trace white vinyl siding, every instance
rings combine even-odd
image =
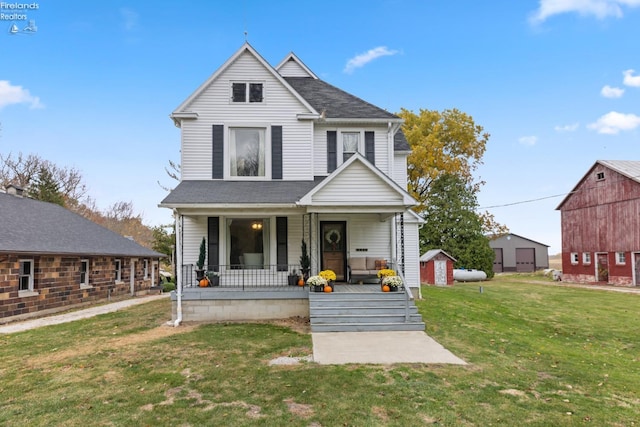
[[[310,160],[312,127],[311,121],[299,121],[296,114],[311,112],[250,54],[245,52],[232,65],[219,75],[217,79],[189,105],[184,109],[199,114],[196,120],[182,120],[182,180],[212,179],[212,124],[242,123],[247,126],[257,122],[260,126],[267,124],[283,126],[283,180],[313,180],[312,159]],[[229,103],[229,89],[231,81],[264,81],[264,103]],[[228,134],[225,133],[225,151],[227,142]]]
[[[309,74],[295,61],[288,61],[282,65],[278,70],[281,75],[287,77],[309,77]]]
[[[402,204],[403,200],[402,195],[379,178],[373,180],[371,171],[361,163],[357,161],[353,163],[338,176],[314,195],[313,200],[314,204],[358,205],[367,205],[376,204],[380,205],[389,204]]]
[[[389,142],[387,128],[379,126],[362,126],[348,125],[336,127],[337,126],[325,126],[316,124],[314,131],[313,154],[314,158],[313,165],[314,176],[323,176],[328,175],[327,168],[327,131],[337,131],[337,164],[338,168],[343,162],[342,140],[342,133],[360,132],[360,142],[359,151],[364,158],[365,152],[364,131],[373,131],[375,136],[375,166],[386,174],[390,174],[390,168],[389,153],[393,151],[389,147]]]
[[[191,264],[196,264],[199,254],[199,248],[203,237],[207,238],[208,234],[208,228],[207,224],[208,218],[207,216],[194,217],[190,216],[184,216],[183,237],[183,249],[184,247],[182,263],[186,265]],[[207,259],[205,262],[208,263]]]
[[[405,271],[404,276],[407,284],[412,288],[420,286],[419,257],[419,225],[416,219],[409,213],[404,213],[404,231],[405,263]],[[400,233],[397,231],[396,235],[398,243],[396,247],[400,248]],[[398,262],[401,262],[401,254],[397,253]],[[414,292],[412,297],[417,298],[418,296],[417,292]],[[401,229],[398,223],[398,231]]]
[[[347,233],[349,256],[372,256],[382,258],[391,261],[390,257],[392,252],[391,247],[391,221],[387,221],[381,222],[378,214],[362,214],[360,215],[347,215]],[[356,249],[368,249],[365,253]],[[320,220],[325,220],[324,214]],[[333,219],[330,215],[328,219]]]
[[[408,190],[407,162],[407,154],[395,154],[393,158],[393,175],[392,179],[403,189]]]

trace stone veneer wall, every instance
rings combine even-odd
[[[130,268],[131,258],[121,257],[96,257],[43,255],[38,256],[20,255],[0,255],[0,322],[21,319],[68,309],[74,306],[105,300],[109,298],[122,298],[130,295]],[[144,293],[152,286],[151,277],[158,278],[157,264],[152,264],[154,260],[149,259],[148,279],[143,279],[144,271],[143,258],[135,258],[135,293]],[[34,268],[34,281],[33,292],[18,291],[20,260],[32,260]],[[80,270],[81,260],[89,259],[89,286],[80,286]],[[115,282],[115,259],[121,259],[121,281]],[[152,276],[152,265],[156,270]]]

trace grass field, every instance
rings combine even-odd
[[[203,426],[208,425],[241,426],[409,426],[428,425],[451,426],[572,426],[577,425],[622,426],[640,425],[639,295],[552,286],[539,277],[501,276],[484,284],[480,294],[478,284],[458,284],[449,288],[423,288],[425,300],[417,302],[427,324],[427,333],[467,362],[469,366],[375,365],[320,366],[313,363],[270,367],[269,361],[281,356],[305,356],[312,353],[310,335],[285,326],[270,324],[236,324],[190,325],[173,328],[162,325],[169,319],[169,301],[158,301],[94,318],[0,337],[0,426]]]

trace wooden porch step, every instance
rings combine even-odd
[[[347,324],[343,323],[333,324],[316,324],[311,327],[312,332],[362,332],[385,331],[425,331],[425,326],[424,322],[414,322],[412,323],[351,323]]]

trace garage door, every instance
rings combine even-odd
[[[493,265],[493,269],[494,273],[499,273],[503,272],[503,255],[502,248],[494,248],[495,257],[494,258]]]
[[[531,272],[535,271],[535,248],[516,248],[516,272]]]

